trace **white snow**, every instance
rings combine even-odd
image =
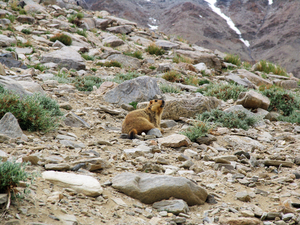
[[[225,19],[230,28],[236,32],[239,36],[239,38],[245,45],[245,46],[249,47],[250,45],[249,41],[243,39],[240,31],[235,25],[233,22],[230,17],[226,16],[225,14],[221,12],[221,9],[216,7],[215,4],[218,1],[216,0],[204,0],[209,3],[209,5],[214,12],[216,13],[224,19]],[[272,0],[268,0],[270,1]]]
[[[273,4],[273,0],[268,0],[270,6],[271,5]]]
[[[202,18],[202,15],[199,15],[200,18]]]
[[[147,24],[150,28],[150,30],[157,30],[158,28],[158,26],[154,26],[154,25]]]

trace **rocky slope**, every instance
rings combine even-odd
[[[278,64],[284,67],[290,72],[299,77],[299,67],[298,52],[294,49],[299,49],[299,44],[297,40],[297,30],[299,30],[299,9],[300,5],[299,1],[276,1],[270,6],[267,0],[254,1],[250,0],[245,1],[233,0],[219,0],[216,5],[221,9],[224,14],[230,17],[236,26],[241,32],[244,39],[250,41],[250,50],[239,40],[238,36],[234,31],[230,29],[225,20],[211,10],[206,1],[203,0],[183,1],[173,1],[169,0],[163,1],[158,0],[146,1],[142,0],[138,1],[101,1],[89,0],[88,3],[91,9],[98,10],[106,10],[119,16],[136,22],[140,25],[146,27],[150,24],[157,25],[159,30],[169,35],[179,36],[191,42],[202,46],[212,50],[218,49],[222,51],[240,55],[243,60],[253,62],[265,59]]]
[[[28,171],[40,174],[30,187],[31,193],[22,201],[13,201],[8,211],[4,209],[8,197],[4,194],[0,194],[1,214],[1,223],[6,224],[235,224],[300,224],[299,211],[299,139],[300,127],[295,124],[264,119],[247,131],[217,126],[210,134],[193,142],[180,133],[190,126],[195,115],[216,108],[251,112],[242,106],[250,107],[245,99],[254,99],[259,106],[266,109],[268,98],[255,95],[251,91],[236,105],[232,99],[224,102],[213,97],[206,97],[195,91],[200,87],[180,83],[172,84],[161,78],[165,71],[174,70],[181,73],[183,78],[206,79],[214,83],[233,82],[256,89],[262,85],[277,84],[293,91],[298,91],[297,78],[277,76],[270,73],[264,76],[260,73],[239,68],[225,72],[221,69],[235,66],[224,63],[224,53],[218,51],[214,53],[203,46],[191,45],[175,40],[170,40],[163,34],[156,32],[148,32],[134,23],[111,15],[105,11],[97,12],[85,11],[79,25],[88,29],[86,37],[79,35],[78,28],[66,18],[76,14],[80,7],[60,2],[55,5],[39,5],[31,1],[23,8],[29,13],[23,16],[12,10],[10,4],[1,2],[0,19],[2,26],[0,37],[0,84],[10,90],[14,90],[23,96],[32,93],[42,93],[56,100],[64,114],[58,129],[49,133],[21,131],[14,117],[8,114],[0,120],[0,156],[6,160],[28,161],[33,164],[27,167]],[[164,130],[162,135],[158,132],[133,140],[121,139],[121,124],[126,115],[133,107],[127,103],[139,102],[138,107],[143,107],[151,98],[165,98],[166,104],[161,125]],[[100,88],[94,87],[92,91],[78,91],[71,79],[89,76],[98,77],[104,80]],[[49,38],[58,33],[64,33],[73,38],[72,46],[65,46],[59,42],[51,42]],[[144,49],[152,43],[156,43],[167,51],[161,56],[151,55]],[[116,84],[110,81],[133,71],[141,75],[137,78]],[[194,64],[176,63],[171,59],[177,55],[191,58]],[[161,93],[163,85],[173,85],[180,89],[180,93]],[[133,58],[122,53],[140,50],[144,59]],[[101,65],[112,60],[120,62],[122,67],[106,67]],[[260,108],[251,111],[262,118],[269,113]],[[42,65],[48,68],[44,71],[26,67],[30,65]],[[13,23],[6,18],[13,14],[16,18]],[[23,191],[26,184],[22,183],[17,190]],[[20,44],[27,43],[27,47]]]

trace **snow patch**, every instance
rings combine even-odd
[[[202,15],[199,15],[200,18],[202,18]]]
[[[158,26],[147,24],[150,28],[150,30],[157,30],[158,28]]]
[[[220,8],[216,7],[215,4],[218,1],[216,0],[204,0],[209,3],[210,8],[216,13],[224,19],[225,19],[230,28],[236,32],[239,36],[240,41],[242,41],[245,45],[245,46],[249,47],[250,45],[249,41],[243,39],[240,31],[235,25],[231,19],[231,18],[227,16],[223,13],[222,13]]]
[[[271,5],[273,4],[273,0],[268,0],[270,6]]]

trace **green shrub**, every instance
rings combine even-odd
[[[236,65],[239,66],[241,65],[241,61],[238,55],[228,54],[227,54],[224,59],[225,62],[231,63]]]
[[[200,72],[202,75],[202,76],[206,77],[204,76],[209,76],[211,75],[207,74],[205,70],[201,70]]]
[[[20,47],[32,47],[32,45],[30,41],[28,40],[27,42],[23,43],[22,42],[18,40],[17,42],[17,46]]]
[[[275,86],[272,87],[261,91],[262,94],[266,96],[270,99],[270,104],[268,110],[269,111],[277,111],[283,115],[284,116],[290,116],[293,112],[295,110],[299,110],[300,108],[300,96],[296,94],[283,89]]]
[[[154,66],[149,66],[149,69],[154,70],[157,68]]]
[[[140,74],[136,72],[128,72],[130,73],[122,74],[116,74],[115,76],[112,80],[113,82],[120,83],[118,84],[125,82],[123,81],[130,80],[136,78],[140,76]]]
[[[254,117],[252,117],[248,115],[244,112],[224,112],[218,109],[215,109],[209,112],[208,111],[203,113],[197,117],[198,120],[210,122],[214,122],[214,123],[223,127],[234,128],[240,128],[246,130],[248,130],[250,125],[251,126],[256,123],[258,119]]]
[[[203,79],[199,80],[198,84],[201,85],[208,84],[212,83],[208,80],[206,79]]]
[[[213,96],[223,100],[224,101],[226,101],[230,99],[237,100],[240,93],[243,92],[247,91],[247,88],[244,87],[240,85],[225,83],[227,84],[216,84],[212,83],[202,88],[198,89],[197,92],[199,92],[206,96]]]
[[[129,56],[134,57],[139,59],[143,59],[142,54],[142,52],[140,51],[136,51],[132,53],[130,52],[123,52],[123,54]]]
[[[87,33],[85,29],[79,29],[75,32],[78,34],[82,36],[87,37]]]
[[[68,17],[68,22],[73,23],[75,23],[73,22],[77,19],[77,15],[72,15]]]
[[[49,111],[51,116],[62,116],[63,114],[60,110],[59,106],[56,100],[50,98],[45,95],[40,94],[36,94],[35,97],[36,99],[43,108],[44,109],[48,111]]]
[[[180,132],[184,135],[187,136],[190,140],[194,142],[198,138],[204,136],[208,133],[213,129],[213,126],[206,122],[200,121],[198,121],[193,123],[193,126],[190,127],[185,130],[186,131]]]
[[[84,18],[84,13],[77,13],[76,17],[80,20],[80,19]]]
[[[109,67],[122,67],[121,63],[118,62],[114,60],[110,61],[106,61],[105,63],[99,62],[96,63],[96,65],[100,66],[104,67],[102,66]]]
[[[42,72],[46,70],[47,68],[47,67],[39,63],[35,65],[28,65],[29,68],[33,68],[32,67],[41,71]]]
[[[170,82],[179,82],[179,81],[181,77],[181,73],[178,72],[174,70],[172,70],[167,72],[161,77],[164,79]]]
[[[179,63],[181,62],[191,64],[193,63],[193,60],[191,58],[184,56],[180,56],[176,54],[175,54],[173,58],[173,62],[175,63]]]
[[[187,85],[199,86],[198,85],[199,81],[198,77],[194,76],[187,76],[186,78],[185,76],[183,83]]]
[[[152,44],[148,46],[145,50],[147,52],[152,55],[163,55],[165,52],[162,48],[154,44]]]
[[[96,72],[97,70],[97,68],[90,68],[91,71]]]
[[[13,48],[9,47],[5,49],[6,51],[15,52],[16,51],[15,48]]]
[[[243,62],[242,64],[243,68],[247,69],[247,70],[251,69],[252,65],[248,62]]]
[[[272,63],[265,60],[262,60],[256,64],[254,69],[255,71],[259,71],[264,72],[268,74],[272,72],[274,74],[283,76],[287,76],[286,70],[278,65],[276,65]]]
[[[65,34],[59,33],[50,38],[50,41],[55,42],[57,40],[58,40],[64,44],[68,46],[70,46],[72,43],[72,38],[69,36]]]
[[[163,93],[180,93],[181,91],[182,90],[178,87],[173,85],[166,84],[163,84],[159,85],[160,88]]]
[[[129,103],[129,105],[133,106],[134,109],[137,109],[137,106],[138,102],[134,102],[136,101]]]
[[[22,8],[19,12],[20,15],[26,15],[28,13],[23,9]]]
[[[15,20],[15,16],[11,14],[9,15],[8,15],[5,17],[11,21],[12,24]]]
[[[0,94],[0,118],[2,118],[7,112],[11,112],[18,120],[20,127],[24,130],[35,131],[39,130],[45,132],[55,129],[58,125],[59,119],[58,117],[52,115],[57,115],[58,112],[54,109],[48,110],[47,107],[52,104],[52,105],[55,103],[45,100],[41,100],[42,97],[36,95],[24,97],[22,99],[17,95],[6,90]]]
[[[74,81],[73,82],[75,83],[75,87],[80,91],[91,91],[93,90],[93,86],[96,86],[98,89],[103,82],[103,81],[100,77],[92,76],[85,76],[81,77],[76,77]]]
[[[22,33],[27,34],[31,34],[31,30],[27,29],[26,30],[25,28],[21,30]]]
[[[85,60],[89,60],[94,61],[95,58],[94,57],[89,55],[85,53],[81,55]]]

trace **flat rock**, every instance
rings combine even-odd
[[[90,125],[81,118],[73,113],[71,112],[69,112],[69,113],[65,115],[64,122],[67,126],[76,127],[85,127],[90,128]]]
[[[171,135],[163,138],[159,138],[158,141],[158,142],[161,146],[168,147],[173,147],[177,148],[178,147],[187,146],[191,145],[191,140],[190,142],[189,138],[184,135],[178,134],[173,134]]]
[[[115,36],[110,36],[108,37],[107,37],[102,40],[103,44],[113,48],[116,47],[120,46],[126,43],[121,39]]]
[[[126,81],[116,87],[110,91],[107,92],[104,97],[104,100],[110,103],[121,105],[123,104],[127,104],[133,102],[141,102],[148,101],[152,99],[157,95],[161,95],[162,94],[157,83],[156,78],[152,78],[147,76],[143,76],[130,80]]]
[[[189,205],[195,205],[204,204],[208,194],[206,190],[197,185],[193,182],[183,177],[175,177],[163,175],[158,175],[143,173],[123,173],[116,176],[112,179],[112,186],[116,189],[131,197],[135,198],[146,204],[151,204],[155,202],[173,197],[179,199],[183,199]]]
[[[2,63],[2,64],[7,66],[8,68],[15,67],[23,69],[27,69],[27,65],[26,67],[22,62],[23,61],[19,61],[15,59],[12,53],[3,53],[5,54],[0,54],[0,63]],[[1,36],[0,39],[1,41]]]
[[[182,200],[161,200],[163,201],[156,202],[151,206],[156,209],[158,210],[156,211],[166,211],[173,214],[177,215],[180,213],[187,213],[189,210],[188,206],[186,202]]]
[[[165,50],[169,50],[171,49],[178,48],[180,45],[179,44],[164,40],[157,40],[155,43],[155,44]]]
[[[70,165],[66,163],[61,163],[57,164],[46,164],[45,167],[46,170],[54,170],[63,171],[68,170],[70,169]]]
[[[70,47],[64,47],[59,50],[54,51],[49,53],[46,53],[41,56],[41,62],[43,63],[47,63],[51,62],[56,63],[61,67],[65,67],[68,69],[73,69],[71,68],[78,70],[85,69],[85,64],[83,59],[79,53],[72,48]]]
[[[295,164],[292,162],[277,160],[265,160],[264,163],[266,166],[278,166],[282,165],[284,167],[288,167],[292,168]]]
[[[7,47],[13,45],[17,43],[16,39],[13,37],[12,38],[5,36],[7,35],[0,34],[0,47]]]
[[[133,31],[133,27],[129,25],[119,25],[121,26],[116,26],[108,28],[106,30],[113,33],[128,34],[132,32]]]
[[[225,147],[227,146],[231,146],[236,149],[242,149],[245,151],[250,151],[254,148],[256,148],[262,150],[266,147],[259,142],[248,137],[237,136],[233,135],[226,135],[222,137],[217,137],[218,141],[216,142],[221,146]]]
[[[270,104],[270,102],[269,98],[255,91],[251,90],[247,92],[241,92],[238,97],[238,99],[235,104],[242,105],[246,108],[253,108],[251,109],[261,108],[267,110]]]
[[[12,113],[8,112],[1,118],[0,123],[0,133],[6,135],[11,138],[21,138],[23,134],[23,132],[19,125],[18,121],[14,115]]]
[[[237,192],[235,196],[238,200],[245,202],[249,202],[251,198],[250,199],[250,195],[246,192]]]
[[[94,178],[90,176],[73,174],[71,173],[61,172],[47,171],[42,173],[42,177],[46,180],[65,188],[70,188],[80,193],[82,193],[88,196],[96,197],[102,194],[103,190],[99,182]]]
[[[262,222],[258,219],[257,218],[241,217],[235,218],[237,217],[220,217],[219,223],[217,224],[224,225],[262,225]]]

